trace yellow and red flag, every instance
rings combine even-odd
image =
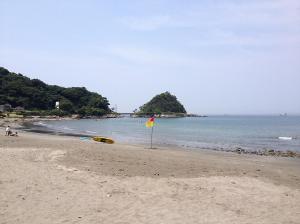
[[[149,128],[153,127],[154,125],[154,120],[155,120],[154,116],[150,118],[149,119],[146,123],[146,127]]]

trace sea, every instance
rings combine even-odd
[[[197,149],[232,150],[239,148],[251,151],[270,149],[282,151],[290,150],[293,151],[300,151],[300,116],[210,116],[206,117],[165,118],[155,119],[155,125],[153,129],[153,146],[174,146]],[[140,118],[122,117],[124,118],[104,119],[59,120],[49,121],[40,121],[33,123],[37,127],[43,128],[55,133],[75,134],[84,136],[88,135],[93,136],[103,136],[111,138],[120,143],[124,143],[144,145],[150,145],[152,128],[145,128],[146,118]]]

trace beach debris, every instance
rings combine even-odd
[[[242,148],[238,147],[235,149],[235,152],[239,153],[239,154],[247,152],[246,151],[246,150]]]
[[[238,147],[237,148],[231,151],[239,154],[251,154],[265,156],[270,156],[287,157],[293,157],[300,158],[300,153],[298,152],[288,150],[286,151],[282,151],[271,149],[255,150],[257,151],[250,150],[246,150],[242,148]]]
[[[108,199],[109,198],[113,196],[111,194],[107,194]]]
[[[299,158],[299,154],[295,153],[297,152],[289,151],[289,150],[285,152],[284,155],[286,157],[296,157],[298,155]]]

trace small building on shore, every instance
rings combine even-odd
[[[11,111],[12,108],[10,104],[3,104],[5,105],[0,105],[0,112],[7,112]]]

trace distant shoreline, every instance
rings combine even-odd
[[[52,119],[42,118],[40,119],[16,119],[10,120],[6,122],[0,122],[0,126],[4,127],[7,123],[15,130],[41,134],[50,135],[75,137],[79,138],[80,137],[86,137],[90,138],[94,136],[94,135],[79,133],[73,133],[61,131],[54,130],[44,126],[33,124],[40,121],[63,120],[79,120],[77,119],[64,118],[56,119]],[[258,155],[263,156],[286,157],[300,158],[300,152],[290,150],[282,151],[270,149],[260,150],[248,150],[241,147],[231,148],[233,149],[213,148],[199,148],[189,147],[188,150],[192,151],[207,150],[224,152],[228,152],[240,154]],[[175,145],[171,147],[179,148],[186,151],[187,148]],[[171,145],[157,145],[164,147]],[[139,145],[143,146],[143,144],[135,144]]]

